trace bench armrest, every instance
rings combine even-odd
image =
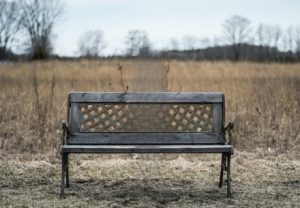
[[[233,122],[229,122],[225,128],[224,127],[225,135],[225,139],[226,143],[230,145],[232,142],[232,134],[234,126],[234,123]],[[228,140],[226,137],[226,131],[228,134]]]
[[[69,133],[69,129],[67,124],[66,121],[62,121],[61,126],[62,124],[62,130],[61,143],[62,145],[66,145],[67,144],[66,139]]]

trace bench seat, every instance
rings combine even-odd
[[[60,148],[62,153],[229,153],[233,154],[233,147],[230,145],[64,145]]]

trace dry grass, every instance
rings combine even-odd
[[[299,179],[300,161],[293,158],[288,155],[281,155],[277,157],[271,156],[262,159],[255,154],[237,152],[233,160],[233,173],[232,177],[233,199],[226,198],[226,185],[219,190],[218,186],[220,155],[159,155],[151,156],[151,161],[147,156],[134,160],[127,156],[95,156],[95,158],[71,156],[71,187],[66,190],[66,199],[60,200],[58,195],[59,191],[60,168],[59,161],[47,158],[35,160],[0,160],[0,189],[0,207],[125,207],[237,207],[297,207],[300,203],[300,183]]]
[[[300,153],[300,64],[271,64],[219,62],[141,61],[92,61],[82,60],[80,61],[56,61],[12,64],[0,65],[0,207],[200,207],[246,207],[297,207],[300,203]],[[217,189],[220,160],[219,155],[143,155],[137,158],[131,156],[93,155],[71,157],[71,188],[66,191],[67,200],[59,200],[60,161],[57,153],[60,142],[60,121],[66,118],[66,95],[71,91],[224,91],[226,99],[226,121],[234,121],[235,127],[233,143],[237,151],[233,158],[233,199],[225,198],[226,188]]]
[[[272,64],[213,62],[186,62],[172,61],[168,62],[156,61],[84,61],[62,62],[57,61],[13,64],[0,66],[0,146],[2,150],[15,153],[28,152],[47,152],[54,155],[60,142],[60,121],[66,118],[66,96],[69,91],[224,91],[226,98],[226,120],[235,122],[235,134],[234,145],[241,150],[262,151],[267,151],[274,153],[299,150],[300,136],[300,64]]]

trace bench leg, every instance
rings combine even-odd
[[[69,188],[70,187],[69,182],[69,157],[68,156],[70,155],[66,154],[66,186],[64,187]]]
[[[230,168],[231,164],[230,166],[231,159],[231,155],[230,152],[227,156],[227,197],[231,197],[231,177],[230,179],[231,175],[231,166]]]
[[[60,197],[63,198],[64,198],[64,195],[65,181],[66,165],[66,154],[62,153],[62,165],[61,180],[61,190]]]
[[[219,183],[219,188],[221,188],[223,184],[223,177],[225,165],[226,160],[225,162],[226,157],[225,159],[225,155],[226,154],[222,153],[221,164],[220,178]]]

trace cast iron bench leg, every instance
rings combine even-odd
[[[70,155],[66,154],[66,186],[64,187],[69,188],[70,187],[69,182],[69,157],[68,156]]]
[[[223,184],[223,176],[225,165],[225,158],[226,160],[225,155],[226,154],[222,153],[221,164],[221,170],[220,175],[219,188],[221,188]]]
[[[231,167],[230,162],[231,158],[231,154],[229,153],[227,156],[227,197],[231,197],[231,177],[230,179],[231,170],[230,165]]]
[[[66,154],[62,153],[62,165],[61,180],[61,190],[60,197],[63,198],[64,198],[64,193],[65,183],[64,185],[65,181],[66,165]]]

